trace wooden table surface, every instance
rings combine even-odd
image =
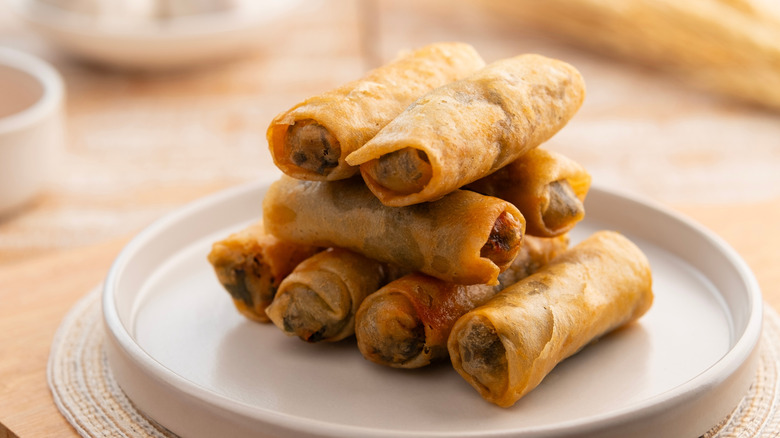
[[[531,51],[566,60],[581,69],[589,90],[584,108],[548,145],[583,163],[592,173],[597,184],[634,192],[681,211],[719,234],[742,255],[757,277],[766,301],[777,311],[780,306],[780,115],[685,87],[674,77],[612,58],[588,53],[484,10],[477,2],[407,1],[354,2],[310,1],[305,9],[275,24],[283,28],[242,58],[194,70],[159,73],[126,72],[87,65],[49,45],[0,5],[0,45],[27,51],[49,60],[63,74],[67,87],[67,146],[54,184],[25,210],[0,219],[0,437],[75,436],[75,432],[58,413],[47,387],[45,369],[53,334],[72,304],[102,281],[110,264],[126,242],[145,225],[189,201],[252,180],[272,168],[263,133],[271,117],[303,98],[356,78],[368,68],[390,59],[398,50],[447,39],[472,43],[487,61]]]

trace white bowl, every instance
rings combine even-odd
[[[274,37],[279,38],[280,32],[272,26],[283,15],[294,10],[300,2],[291,0],[235,1],[233,7],[196,14],[180,14],[169,17],[158,17],[147,7],[118,12],[109,8],[97,8],[93,11],[69,9],[38,0],[9,0],[10,8],[29,25],[53,44],[80,58],[112,67],[136,70],[168,70],[200,65],[239,56],[272,41]]]
[[[52,173],[61,149],[63,136],[62,123],[62,104],[64,96],[63,80],[57,71],[45,61],[24,53],[0,47],[0,216],[12,211],[28,202],[44,188]]]

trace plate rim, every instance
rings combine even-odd
[[[176,390],[212,407],[262,422],[282,430],[319,436],[420,437],[424,436],[463,437],[509,436],[520,432],[515,430],[450,432],[389,430],[382,428],[341,424],[288,414],[238,401],[213,392],[171,371],[142,349],[120,321],[112,292],[118,283],[124,266],[149,238],[174,223],[229,199],[264,189],[277,178],[275,174],[217,192],[188,203],[176,210],[161,217],[136,234],[120,252],[112,264],[103,284],[102,297],[102,318],[109,338],[122,353],[130,356],[141,369],[155,379],[168,384]],[[680,406],[699,397],[709,384],[725,381],[743,367],[754,367],[757,360],[757,353],[763,321],[763,300],[757,279],[745,261],[723,238],[685,215],[643,195],[594,183],[589,192],[620,199],[640,207],[655,210],[695,232],[715,246],[734,268],[747,291],[749,315],[743,332],[736,337],[727,352],[714,363],[684,383],[640,401],[629,404],[621,409],[573,420],[523,430],[543,436],[553,433],[558,434],[585,433],[604,430],[611,425],[627,423],[635,417],[655,411],[668,409],[668,405]]]

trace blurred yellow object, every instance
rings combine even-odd
[[[618,55],[669,71],[697,87],[715,91],[780,111],[780,7],[778,3],[761,0],[515,0],[479,0],[485,5],[506,16],[521,20],[524,24],[545,30],[592,49]]]

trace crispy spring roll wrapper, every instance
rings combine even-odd
[[[388,282],[394,270],[385,264],[348,250],[337,248],[333,248],[314,255],[301,263],[281,283],[276,296],[266,312],[271,321],[286,334],[299,337],[306,342],[336,342],[354,334],[355,313],[365,298]]]
[[[566,252],[536,273],[507,288],[483,305],[465,314],[455,323],[448,341],[448,348],[453,366],[485,399],[502,407],[509,407],[539,384],[558,363],[575,353],[595,339],[638,318],[648,310],[653,300],[651,271],[647,257],[631,242],[617,232],[603,231],[595,234]]]
[[[465,188],[509,201],[519,209],[527,221],[526,234],[543,237],[553,237],[570,231],[585,215],[584,201],[589,190],[592,176],[580,164],[563,155],[541,148],[537,148],[528,152],[501,169],[466,186]]]
[[[367,298],[358,310],[355,329],[358,347],[365,358],[379,364],[399,368],[417,368],[428,365],[432,361],[447,356],[447,340],[451,329],[457,319],[470,310],[484,303],[505,287],[531,275],[568,247],[568,234],[552,238],[526,236],[521,250],[510,267],[499,276],[499,285],[459,285],[447,282],[419,273],[409,274],[391,282]]]
[[[369,187],[384,204],[391,206],[404,206],[437,199],[455,189],[492,173],[553,136],[571,119],[583,102],[585,93],[584,82],[579,72],[569,64],[537,55],[522,55],[493,63],[468,78],[437,88],[418,100],[385,127],[372,139],[345,159],[351,165],[359,165],[361,173]]]
[[[260,221],[242,230],[214,243],[207,259],[213,267],[220,283],[229,292],[238,311],[249,319],[260,322],[269,322],[265,309],[273,299],[281,282],[298,264],[322,249],[309,245],[286,242],[266,233]]]
[[[308,99],[276,117],[269,126],[267,135],[270,151],[276,165],[285,173],[296,178],[312,180],[335,180],[347,178],[356,174],[358,169],[345,163],[345,157],[362,146],[382,128],[415,100],[427,92],[446,83],[466,77],[484,66],[484,62],[471,45],[460,43],[439,43],[426,46],[403,55],[394,61],[369,72],[362,78],[325,93]]]
[[[438,201],[401,208],[384,207],[359,178],[330,182],[320,182],[297,180],[283,175],[281,179],[271,185],[263,201],[264,222],[268,232],[283,240],[306,245],[345,248],[379,261],[393,264],[409,272],[419,271],[446,281],[462,284],[497,284],[498,275],[511,264],[521,247],[525,221],[517,208],[507,201],[465,190],[457,190]]]

